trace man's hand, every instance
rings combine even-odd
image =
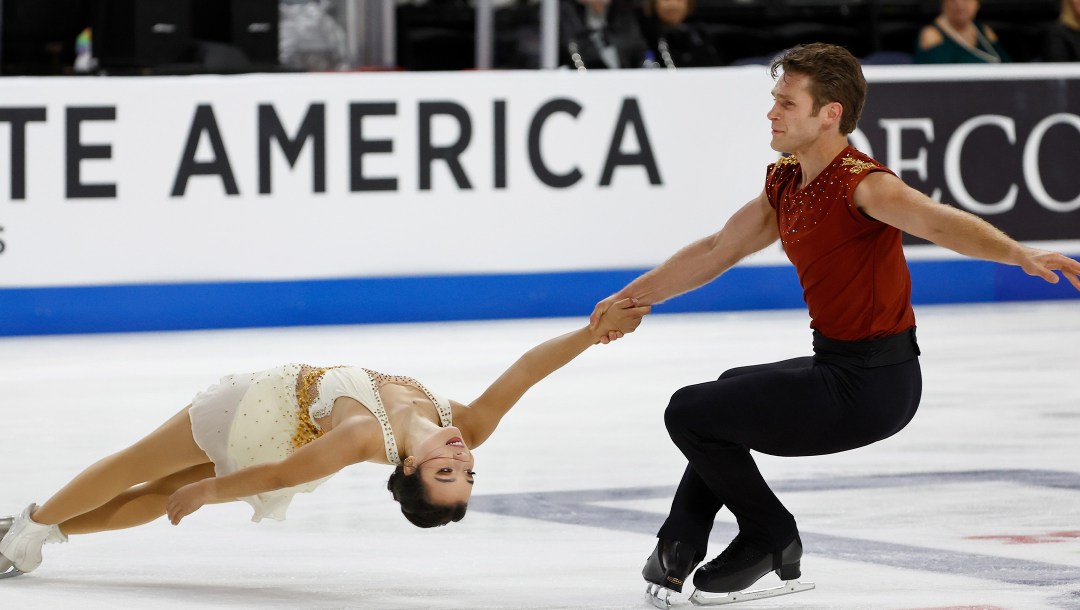
[[[1080,263],[1059,253],[1055,252],[1025,247],[1023,259],[1019,262],[1022,269],[1030,275],[1041,277],[1050,283],[1058,283],[1059,279],[1055,271],[1060,272],[1076,289],[1080,291]]]
[[[621,299],[617,295],[611,295],[596,304],[590,318],[590,330],[598,330],[600,322],[602,317],[614,303]],[[599,338],[598,343],[607,344],[622,337],[623,333],[616,331],[611,332]]]
[[[604,300],[599,304],[590,319],[590,328],[594,333],[596,342],[606,344],[634,331],[640,324],[643,317],[652,311],[650,305],[639,306],[636,299],[627,298],[612,302],[601,310]],[[614,297],[609,297],[606,302]]]

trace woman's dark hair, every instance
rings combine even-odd
[[[425,487],[419,475],[418,471],[411,475],[404,474],[404,465],[398,464],[387,483],[387,489],[391,492],[393,497],[400,505],[403,515],[413,524],[422,528],[428,528],[445,525],[451,522],[460,521],[465,515],[468,504],[464,502],[451,505],[441,505],[432,503],[427,499]]]

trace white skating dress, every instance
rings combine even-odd
[[[315,367],[299,364],[289,364],[254,373],[229,375],[194,397],[189,411],[195,443],[214,461],[216,476],[223,476],[252,465],[282,460],[296,449],[321,436],[322,431],[315,420],[331,414],[336,397],[346,396],[355,399],[372,412],[381,424],[388,462],[400,464],[397,446],[378,389],[384,382],[411,385],[423,391],[435,406],[443,428],[452,424],[452,411],[448,401],[433,394],[417,381],[407,377],[386,375],[358,367]],[[327,477],[292,487],[241,498],[254,508],[253,522],[265,518],[283,520],[293,496],[300,492],[310,492],[331,477]]]

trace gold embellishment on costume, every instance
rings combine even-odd
[[[858,160],[849,156],[843,158],[840,166],[849,168],[850,173],[855,174],[859,174],[867,170],[877,168],[876,164],[870,162]]]
[[[787,156],[782,156],[776,161],[775,165],[777,166],[798,164],[799,162],[797,158],[793,155],[785,155]]]
[[[293,447],[298,448],[303,446],[322,435],[323,431],[317,427],[310,415],[310,407],[318,399],[319,393],[318,384],[325,372],[340,366],[328,367],[314,367],[307,365],[302,365],[297,379],[296,396],[299,407],[297,429],[291,441]]]

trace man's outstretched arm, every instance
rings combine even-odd
[[[881,171],[867,176],[855,190],[855,204],[866,214],[910,234],[967,256],[1021,267],[1029,275],[1038,276],[1053,284],[1060,281],[1056,272],[1060,272],[1076,289],[1080,291],[1080,263],[1059,253],[1028,247],[1014,240],[992,225],[975,215],[935,201],[907,185],[897,177]]]
[[[760,195],[747,203],[734,214],[720,231],[687,245],[662,264],[638,277],[621,290],[598,303],[590,317],[590,326],[595,327],[603,313],[614,303],[623,299],[632,298],[641,305],[653,305],[695,289],[715,279],[745,257],[770,245],[779,238],[776,216],[763,190]]]

